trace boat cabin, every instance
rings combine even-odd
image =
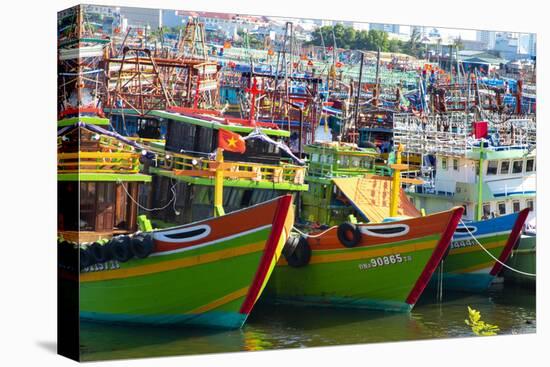
[[[151,180],[150,176],[140,173],[140,159],[142,152],[135,143],[116,134],[94,125],[78,124],[59,129],[58,142],[58,229],[65,238],[80,242],[91,242],[101,238],[107,238],[115,234],[136,232],[137,228],[138,205],[143,184]]]

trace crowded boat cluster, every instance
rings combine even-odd
[[[58,24],[58,241],[60,290],[79,289],[80,319],[131,324],[189,325],[228,328],[241,328],[258,301],[329,307],[344,307],[409,312],[424,292],[484,292],[495,282],[516,283],[529,288],[535,286],[536,194],[536,103],[534,69],[515,74],[449,55],[445,59],[421,58],[386,52],[342,49],[335,44],[322,47],[297,43],[292,22],[287,22],[281,42],[256,48],[233,46],[229,40],[210,39],[199,17],[189,17],[177,33],[145,34],[144,29],[128,27],[124,32],[116,25],[107,30],[96,22],[94,13],[81,5],[60,13]]]

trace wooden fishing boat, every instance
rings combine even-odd
[[[512,252],[506,263],[506,265],[522,272],[513,271],[505,267],[502,271],[502,275],[504,279],[505,283],[510,283],[529,288],[535,288],[536,284],[536,235],[530,234],[522,234],[519,244]]]
[[[514,248],[520,239],[523,226],[528,215],[529,209],[525,209],[520,212],[481,221],[466,222],[459,224],[453,237],[448,256],[441,265],[443,270],[443,286],[445,290],[477,292],[486,290],[503,268],[502,264],[507,262]],[[435,277],[430,283],[431,288],[437,286]]]
[[[301,237],[289,239],[284,252],[285,256],[280,259],[266,290],[266,297],[277,302],[311,305],[375,309],[393,311],[408,311],[412,309],[448,249],[452,236],[463,212],[462,208],[458,207],[451,210],[427,216],[386,223],[368,224],[353,224],[346,222],[318,234],[309,234]]]
[[[287,195],[226,215],[176,227],[139,233],[132,236],[113,237],[104,247],[104,251],[80,249],[80,319],[100,322],[163,325],[189,325],[222,328],[238,328],[243,325],[265,286],[280,255],[294,221],[294,213],[291,204],[292,196]]]

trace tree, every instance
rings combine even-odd
[[[388,43],[388,51],[393,53],[397,53],[401,52],[402,48],[402,43],[400,40],[396,39],[390,39]]]
[[[419,55],[420,51],[420,45],[421,35],[418,29],[413,27],[412,32],[409,41],[404,44],[402,50],[405,53],[416,57]]]
[[[464,47],[464,45],[460,35],[459,36],[458,38],[454,40],[454,46],[455,46],[457,51],[459,51],[463,49]]]

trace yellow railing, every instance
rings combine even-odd
[[[74,173],[78,172],[83,173],[138,173],[140,168],[139,161],[140,154],[127,152],[76,152],[72,153],[58,153],[58,173]]]
[[[253,172],[257,176],[250,178],[238,178],[246,180],[269,182],[273,183],[304,184],[305,172],[305,167],[297,166],[290,164],[271,165],[246,162],[237,162],[225,161],[224,164],[225,169],[232,172]],[[163,155],[157,155],[157,166],[162,169],[173,170],[186,170],[213,171],[216,162],[205,158],[200,158],[182,154],[174,153],[166,153]]]

